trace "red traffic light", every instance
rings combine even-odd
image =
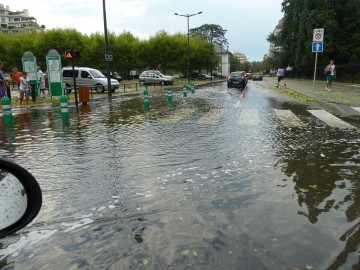
[[[68,60],[76,59],[80,57],[80,53],[79,51],[67,50],[65,53],[65,58]]]

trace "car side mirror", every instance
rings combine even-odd
[[[90,75],[86,78],[91,79],[92,79],[91,75]]]
[[[17,231],[29,224],[38,214],[41,208],[42,202],[42,193],[39,185],[35,178],[25,169],[15,163],[0,157],[0,238],[4,237]]]

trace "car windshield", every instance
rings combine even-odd
[[[233,72],[229,75],[232,77],[235,77],[242,76],[242,73],[240,72]]]
[[[105,78],[105,75],[103,74],[99,71],[94,69],[95,70],[89,70],[89,73],[95,78]]]

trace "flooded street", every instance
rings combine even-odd
[[[360,120],[335,118],[315,105],[304,105],[268,91],[263,82],[250,82],[247,90],[227,89],[226,84],[204,87],[184,99],[181,92],[175,92],[173,104],[168,106],[166,92],[152,92],[150,96],[150,111],[144,113],[142,96],[114,97],[110,103],[107,98],[94,101],[89,107],[81,107],[77,115],[75,108],[71,108],[71,121],[69,125],[62,125],[59,106],[42,107],[14,116],[15,126],[5,128],[0,119],[0,154],[28,169],[38,181],[43,192],[43,206],[36,220],[16,234],[0,240],[0,269],[293,269],[360,269],[359,249],[360,241]]]

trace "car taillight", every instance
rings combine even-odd
[[[242,79],[245,79],[246,76],[242,76]]]
[[[228,80],[231,80],[231,77],[228,77]]]

